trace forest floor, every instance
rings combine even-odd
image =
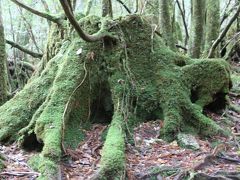
[[[163,122],[160,120],[151,121],[141,124],[135,128],[132,135],[134,142],[127,143],[126,152],[126,174],[129,180],[140,179],[180,179],[187,174],[191,176],[199,174],[208,178],[218,177],[222,177],[223,173],[230,179],[235,175],[234,172],[240,172],[240,114],[227,108],[217,112],[206,111],[206,114],[223,127],[231,129],[234,135],[228,138],[215,136],[210,139],[202,139],[195,137],[200,147],[198,150],[185,149],[180,147],[176,141],[169,143],[157,138]],[[64,180],[83,180],[88,179],[97,172],[99,165],[101,150],[103,144],[101,136],[108,125],[94,124],[91,130],[87,131],[85,140],[81,142],[76,150],[69,150],[68,152],[72,158],[64,158],[61,164],[62,175]],[[4,146],[0,145],[0,152],[6,158],[5,168],[0,174],[0,179],[11,179],[32,180],[37,178],[39,174],[33,170],[28,166],[27,162],[36,152],[27,152],[19,148],[16,143],[9,146]],[[229,96],[232,103],[240,108],[240,62],[238,63],[232,63],[233,70],[233,89]]]

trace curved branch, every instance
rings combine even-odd
[[[213,58],[215,49],[216,49],[219,44],[225,36],[230,28],[232,24],[237,18],[240,12],[240,5],[239,5],[237,10],[236,12],[230,20],[226,27],[225,28],[222,32],[214,42],[212,46],[209,51],[208,58]]]
[[[129,14],[131,14],[131,11],[122,0],[115,0],[118,2],[124,7]]]
[[[85,33],[79,25],[72,12],[68,2],[67,0],[59,0],[62,7],[64,11],[66,16],[69,20],[71,24],[74,28],[80,37],[84,40],[88,42],[94,42],[100,40],[101,40],[105,37],[107,37],[114,38],[105,30],[104,29],[104,22],[102,25],[101,29],[96,33],[92,35]]]
[[[31,55],[33,57],[38,58],[42,58],[43,54],[38,53],[31,51],[27,49],[12,41],[8,40],[6,40],[6,43],[12,46],[13,47],[18,49],[26,53],[27,54]]]
[[[50,14],[38,11],[22,3],[17,0],[11,0],[11,1],[19,6],[32,13],[36,15],[46,19],[55,23],[60,24],[60,18],[50,15]]]

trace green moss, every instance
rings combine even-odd
[[[174,174],[179,170],[177,169],[171,168],[163,166],[158,166],[160,167],[155,167],[151,169],[150,168],[150,173],[153,174],[159,174],[165,177],[168,177]]]
[[[102,150],[102,154],[100,170],[100,179],[121,179],[123,176],[125,168],[125,143],[124,141],[125,135],[122,116],[119,114],[115,114],[111,123],[111,125],[108,131],[108,132],[104,146]]]
[[[4,161],[5,159],[1,154],[0,152],[0,173],[5,167]]]
[[[0,160],[0,172],[5,168],[4,164],[2,160]]]
[[[8,88],[7,81],[8,83],[7,70],[7,61],[5,49],[5,42],[4,31],[2,22],[1,21],[0,28],[0,60],[0,67],[1,71],[0,72],[0,106],[4,104],[7,100],[8,96]]]
[[[90,124],[92,109],[99,98],[106,99],[105,103],[100,103],[104,108],[111,111],[112,103],[114,104],[114,115],[106,139],[102,153],[100,175],[103,179],[109,177],[119,179],[124,175],[125,157],[124,153],[125,145],[125,128],[132,129],[135,125],[148,119],[152,120],[162,118],[164,119],[164,125],[160,133],[162,137],[168,140],[173,140],[179,132],[188,132],[196,130],[197,133],[209,136],[214,134],[223,133],[222,129],[214,122],[202,114],[202,108],[211,102],[217,93],[227,93],[229,89],[230,78],[228,65],[222,60],[193,60],[173,52],[164,44],[161,38],[157,36],[152,39],[152,28],[143,18],[137,15],[132,15],[124,18],[120,18],[111,24],[111,30],[118,38],[113,42],[105,38],[105,44],[101,42],[89,43],[83,42],[73,30],[65,33],[58,54],[47,63],[45,70],[41,72],[40,76],[34,76],[21,92],[0,108],[1,115],[0,120],[0,141],[18,138],[18,133],[21,128],[23,137],[35,133],[38,141],[44,143],[37,168],[46,178],[57,173],[57,166],[62,154],[61,148],[75,148],[78,142],[84,138],[83,129]],[[83,18],[78,22],[90,34],[98,32],[100,18],[93,16]],[[82,48],[82,53],[77,55],[78,48]],[[104,95],[100,95],[99,90],[104,90]],[[192,91],[197,96],[192,100]]]
[[[9,101],[2,106],[0,108],[1,115],[0,120],[0,141],[2,141],[10,138],[14,138],[18,137],[18,130],[27,126],[35,112],[44,101],[47,96],[49,92],[49,89],[52,85],[58,67],[57,66],[61,61],[61,56],[58,55],[50,61],[46,69],[42,72],[40,76],[32,79],[30,83],[26,85],[22,91],[17,94]]]
[[[38,180],[43,180],[54,179],[58,178],[58,166],[57,166],[55,161],[54,163],[51,159],[41,156],[43,155],[34,155],[28,162],[28,164],[36,171],[40,171],[41,173],[41,174],[38,178]]]
[[[205,55],[207,55],[209,50],[213,43],[217,38],[219,34],[220,28],[220,1],[218,0],[206,0],[207,4],[206,9],[207,7],[206,22],[206,32],[205,49]],[[215,57],[219,57],[219,52],[218,54],[219,49],[216,50],[214,58]]]
[[[193,58],[199,58],[202,52],[202,48],[204,35],[204,23],[205,17],[204,19],[205,13],[206,1],[204,0],[198,1],[200,0],[193,0],[192,3],[192,10],[191,25],[190,40],[189,51],[189,55]]]
[[[170,3],[169,1],[161,0],[159,1],[160,21],[160,27],[161,33],[163,37],[164,40],[169,47],[173,50],[177,49],[176,48],[175,46],[176,40],[174,39],[174,35],[173,31],[174,27],[172,27],[171,23],[172,21],[170,15],[170,10],[169,12],[170,7]]]
[[[164,117],[164,127],[161,132],[162,136],[166,139],[172,140],[178,132],[187,131],[185,125],[193,127],[189,131],[196,129],[198,133],[207,134],[212,134],[222,132],[221,128],[202,114],[202,108],[211,102],[217,93],[228,93],[230,81],[228,64],[222,60],[192,60],[186,57],[173,52],[163,44],[162,40],[155,36],[151,41],[151,28],[142,19],[135,16],[130,16],[120,20],[120,25],[121,31],[124,35],[123,40],[119,41],[120,47],[127,47],[123,49],[118,46],[106,55],[108,64],[111,67],[108,72],[112,74],[110,83],[114,88],[112,92],[123,101],[124,112],[127,113],[128,120],[131,114],[136,115],[135,121],[140,121],[148,117],[156,118]],[[191,101],[192,91],[195,91],[197,95],[195,102]],[[138,124],[131,121],[127,121],[131,124]],[[120,62],[116,62],[116,59],[120,59]],[[120,79],[122,83],[118,83]]]
[[[232,91],[240,94],[240,74],[238,73],[233,73],[232,72],[231,77],[233,83],[231,84],[233,84]]]

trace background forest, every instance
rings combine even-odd
[[[170,9],[170,20],[171,30],[168,32],[173,32],[175,41],[179,50],[185,53],[192,54],[192,57],[207,57],[207,54],[214,40],[216,40],[219,34],[228,24],[238,7],[238,1],[222,1],[204,2],[205,5],[198,4],[198,2],[195,3],[199,10],[198,13],[204,12],[197,17],[199,27],[194,26],[199,29],[194,30],[199,35],[195,36],[192,28],[191,30],[191,24],[195,22],[192,17],[191,8],[191,1],[178,1],[172,1]],[[11,1],[2,1],[2,11],[3,21],[7,43],[8,62],[11,69],[15,61],[25,61],[31,63],[29,64],[30,71],[40,62],[39,58],[44,51],[47,40],[47,35],[49,30],[50,22],[45,19],[38,16],[35,16],[30,12],[13,4]],[[114,13],[114,18],[126,15],[130,12],[135,14],[136,8],[142,14],[153,14],[154,12],[158,13],[162,12],[158,8],[152,9],[147,6],[145,1],[139,3],[141,7],[136,7],[136,1],[116,1],[118,0],[112,2]],[[30,7],[39,11],[50,13],[57,16],[62,14],[62,8],[59,1],[50,1],[45,0],[41,1],[23,1]],[[237,17],[231,26],[231,27],[218,47],[218,50],[224,58],[229,56],[229,51],[226,55],[227,48],[230,42],[230,47],[235,42],[238,36],[239,21]],[[76,6],[75,10],[76,14],[80,13],[100,16],[102,12],[101,9],[101,1],[84,1],[76,1]],[[20,90],[27,81],[29,74],[22,73],[21,70],[16,69],[16,74],[21,77],[13,77],[17,82],[11,84],[11,91]],[[191,43],[196,36],[201,42],[201,49],[199,49],[197,55],[193,55],[191,51]],[[15,48],[12,48],[11,42],[14,42],[23,47],[31,51],[36,53],[35,58]],[[206,17],[207,15],[211,16],[211,19]],[[158,25],[155,19],[154,24]],[[208,11],[205,10],[207,6]],[[154,6],[154,4],[148,6]]]
[[[240,0],[0,0],[0,139],[0,179],[176,179],[240,179],[240,35]]]

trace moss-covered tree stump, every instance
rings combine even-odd
[[[202,114],[203,107],[214,101],[219,94],[225,95],[228,91],[230,82],[229,71],[227,63],[220,59],[202,59],[193,60],[173,52],[161,42],[161,38],[155,35],[151,27],[143,18],[136,15],[132,15],[109,22],[109,33],[114,34],[117,39],[107,39],[92,43],[87,43],[80,39],[67,23],[65,27],[55,27],[49,38],[48,49],[44,57],[45,67],[40,73],[36,73],[24,89],[9,101],[0,107],[0,142],[6,142],[18,140],[22,146],[29,147],[31,143],[42,144],[41,154],[30,161],[41,174],[41,179],[55,179],[58,173],[58,163],[65,148],[70,147],[74,148],[84,137],[82,129],[84,125],[93,122],[102,122],[108,118],[112,119],[102,153],[101,167],[95,177],[97,179],[119,179],[124,178],[125,160],[124,152],[126,136],[126,129],[130,129],[136,124],[144,120],[162,118],[164,119],[164,127],[160,130],[161,137],[167,140],[173,140],[179,132],[193,132],[208,136],[216,134],[223,134],[224,132],[216,123]],[[89,34],[99,31],[100,19],[96,17],[86,17],[78,21]]]

